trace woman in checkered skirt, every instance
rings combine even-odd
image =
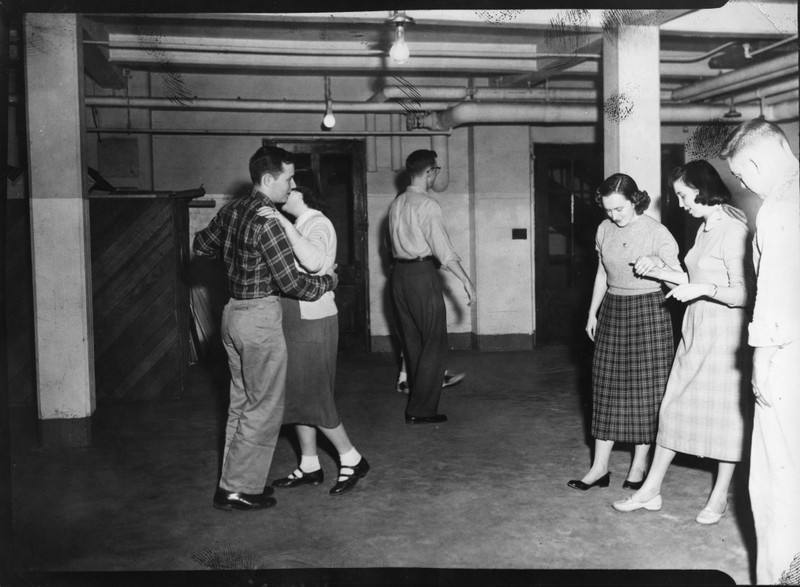
[[[727,509],[728,491],[736,463],[741,460],[744,441],[744,398],[749,396],[742,387],[750,380],[743,372],[747,349],[745,338],[747,315],[745,308],[748,299],[749,263],[745,262],[748,239],[745,213],[728,205],[730,193],[712,165],[703,160],[690,162],[673,170],[670,180],[680,205],[692,216],[704,221],[698,230],[694,245],[684,260],[689,274],[660,268],[651,258],[642,258],[633,269],[639,274],[655,277],[673,288],[667,296],[688,304],[683,320],[682,335],[661,407],[656,448],[651,469],[643,486],[629,498],[614,503],[614,508],[625,512],[643,508],[656,510],[661,507],[661,486],[669,465],[677,452],[718,459],[718,472],[712,492],[696,519],[699,524],[717,524]]]
[[[595,439],[594,459],[591,467],[581,480],[569,480],[569,486],[581,490],[608,486],[610,482],[609,459],[615,441],[635,444],[634,455],[623,487],[640,487],[646,471],[649,449],[656,436],[658,412],[672,361],[674,348],[671,323],[660,282],[648,276],[634,274],[634,264],[643,257],[655,258],[657,265],[679,271],[678,245],[665,226],[644,213],[651,200],[646,192],[639,190],[634,180],[626,174],[613,174],[597,188],[595,199],[609,217],[598,226],[596,241],[599,260],[586,331],[595,344],[592,373],[593,395],[592,435]]]

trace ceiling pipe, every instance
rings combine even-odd
[[[524,73],[537,70],[540,61],[532,54],[525,58],[515,58],[487,55],[483,57],[464,58],[455,56],[438,56],[434,57],[416,56],[404,65],[392,64],[387,55],[348,56],[344,55],[282,55],[177,51],[172,50],[160,51],[118,48],[110,47],[109,52],[109,62],[116,65],[143,67],[148,66],[157,67],[166,62],[174,68],[206,66],[226,67],[238,70],[251,68],[272,69],[282,71],[291,70],[336,72],[361,70],[378,71],[421,71],[479,73],[491,72]]]
[[[195,98],[183,99],[159,98],[100,96],[87,96],[84,102],[86,106],[124,108],[145,108],[167,110],[206,110],[272,112],[325,112],[326,105],[324,101],[255,100],[231,99],[201,99]],[[350,102],[334,101],[336,112],[349,113],[368,113],[405,114],[409,109],[407,104]],[[450,102],[427,102],[414,105],[414,110],[426,111],[441,110],[450,106]]]
[[[672,98],[677,101],[698,100],[729,93],[741,88],[760,84],[766,81],[798,72],[798,53],[790,53],[772,60],[741,68],[732,72],[720,75],[714,78],[703,80],[672,91]]]
[[[299,136],[326,137],[364,137],[368,139],[378,137],[401,137],[405,136],[416,138],[430,136],[448,136],[450,131],[427,131],[423,130],[409,131],[284,131],[272,129],[262,130],[229,129],[187,128],[138,128],[116,127],[88,127],[85,132],[99,134],[132,134],[157,135],[177,135],[228,136],[266,136],[289,137]]]
[[[436,193],[445,191],[449,185],[449,143],[448,136],[444,135],[435,135],[431,137],[431,149],[437,153],[437,163],[441,168],[434,181],[432,188]]]
[[[523,101],[596,101],[600,98],[598,93],[595,89],[561,88],[552,89],[544,88],[491,88],[487,87],[471,88],[451,86],[405,86],[394,85],[384,87],[369,98],[368,102],[382,102],[390,100],[398,100],[407,104],[412,104],[416,101],[423,100],[438,100],[459,101],[467,99],[491,101],[516,100]],[[671,92],[662,90],[661,95],[662,101],[671,98]]]
[[[785,81],[746,92],[737,94],[733,94],[732,98],[736,104],[740,104],[755,101],[794,90],[797,90],[800,85],[800,80],[793,78]]]
[[[595,124],[600,121],[598,107],[589,105],[563,104],[518,104],[465,102],[431,115],[428,122],[434,130],[447,130],[467,124],[545,124],[551,125]],[[676,104],[660,106],[661,122],[666,124],[699,123],[724,116],[726,108],[719,105],[690,105]],[[757,117],[761,110],[756,106],[742,106],[739,110],[744,119]]]
[[[783,122],[800,119],[800,108],[796,96],[795,99],[777,104],[772,105],[766,108],[770,115],[768,118],[776,122]]]

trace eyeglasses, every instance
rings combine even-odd
[[[430,167],[429,171],[431,171],[438,174],[442,168],[440,166]]]

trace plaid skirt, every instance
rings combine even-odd
[[[598,313],[592,371],[593,403],[592,436],[597,439],[649,445],[656,440],[659,408],[666,387],[674,352],[672,327],[663,292],[658,292],[629,296],[606,294]]]

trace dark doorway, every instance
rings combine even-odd
[[[339,351],[369,352],[370,339],[368,313],[368,275],[366,270],[367,246],[367,221],[365,180],[365,150],[363,141],[353,140],[322,140],[316,139],[300,140],[264,139],[264,144],[277,144],[295,155],[295,178],[298,185],[308,184],[317,187],[328,208],[326,213],[336,229],[338,245],[336,261],[338,265],[339,284],[335,291],[340,330]]]
[[[662,222],[670,231],[678,243],[680,252],[679,257],[682,261],[689,249],[693,246],[697,230],[702,223],[702,219],[698,219],[693,217],[680,208],[677,198],[672,187],[669,183],[669,176],[673,169],[684,164],[685,160],[684,144],[663,144],[661,150],[662,188],[662,205],[661,214]]]
[[[693,217],[680,208],[677,197],[669,180],[672,170],[685,163],[685,150],[683,144],[664,144],[661,148],[661,174],[662,178],[661,193],[661,220],[676,240],[679,247],[679,258],[682,263],[688,250],[693,246],[698,228],[702,225],[702,220]],[[672,319],[675,344],[679,342],[681,334],[681,327],[686,305],[670,299],[668,305]]]
[[[595,144],[535,144],[533,148],[534,158],[534,189],[536,293],[536,343],[563,342],[576,342],[582,339],[596,268],[597,258],[594,248],[595,230],[604,216],[593,200],[594,191],[603,178],[603,157],[601,147]]]

